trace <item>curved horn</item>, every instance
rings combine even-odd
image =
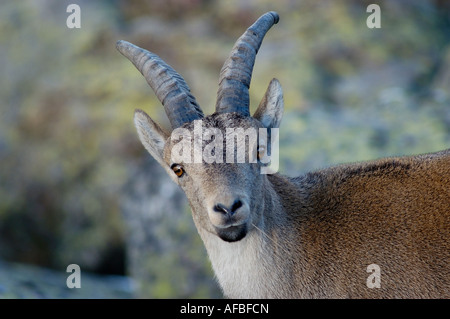
[[[185,123],[204,117],[203,113],[183,78],[171,67],[167,64],[157,55],[132,44],[126,41],[121,40],[116,43],[116,47],[120,53],[130,60],[143,75],[154,92],[163,105],[166,113],[173,129],[179,127]]]
[[[261,45],[263,39],[268,30],[279,21],[279,15],[272,11],[263,15],[251,26],[247,30],[236,42],[230,54],[229,58],[225,61],[220,74],[219,87],[217,95],[216,109],[216,113],[238,112],[244,115],[250,115],[249,106],[249,88],[256,55]]]

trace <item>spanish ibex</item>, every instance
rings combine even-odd
[[[221,71],[215,113],[205,117],[184,79],[158,56],[125,41],[117,41],[117,49],[134,64],[143,75],[164,107],[173,129],[170,135],[141,110],[136,110],[134,120],[140,140],[147,150],[162,166],[187,195],[196,227],[205,245],[215,273],[226,297],[235,298],[450,298],[450,150],[415,156],[386,158],[362,163],[347,164],[315,171],[292,179],[279,174],[260,174],[260,168],[264,165],[261,161],[237,163],[197,161],[173,162],[172,150],[179,138],[173,138],[173,133],[178,127],[193,132],[196,122],[201,121],[203,128],[210,128],[225,134],[227,128],[279,128],[283,110],[282,88],[276,78],[271,81],[263,99],[252,118],[249,111],[249,87],[255,58],[266,32],[280,20],[276,12],[268,12],[260,17],[237,41]],[[379,272],[371,279],[379,281],[377,285],[369,285],[370,269]],[[203,148],[206,142],[193,139],[197,147]]]

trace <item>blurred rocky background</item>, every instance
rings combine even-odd
[[[22,0],[0,2],[0,298],[178,298],[221,297],[204,248],[196,231],[184,196],[139,143],[132,121],[134,108],[142,108],[163,125],[169,127],[162,107],[138,71],[115,50],[115,41],[124,39],[155,52],[183,75],[206,114],[213,112],[219,71],[234,42],[265,11],[276,10],[282,19],[267,35],[257,58],[250,93],[254,111],[272,77],[277,77],[283,85],[285,97],[285,115],[280,132],[281,172],[291,176],[338,163],[360,161],[386,156],[431,152],[450,147],[450,2],[444,0],[334,1],[257,0],[245,1],[193,0],[93,1]],[[66,266],[78,263],[82,272],[82,289],[66,288]],[[372,2],[381,6],[381,29],[366,28],[367,7]],[[81,29],[70,29],[66,27],[67,5],[77,3],[81,9]]]

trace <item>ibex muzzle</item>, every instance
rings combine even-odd
[[[249,145],[246,155],[258,153],[258,161],[226,163],[226,143],[236,138],[226,134],[228,128],[239,128],[243,130],[275,129],[279,127],[283,111],[283,98],[281,86],[276,79],[272,80],[256,112],[250,117],[248,92],[255,58],[265,34],[280,19],[274,11],[260,17],[238,40],[221,70],[215,113],[205,117],[183,78],[156,55],[124,41],[118,41],[117,47],[142,73],[163,105],[174,131],[167,133],[144,112],[137,109],[134,120],[139,137],[143,145],[185,192],[190,204],[194,221],[207,250],[218,281],[227,297],[251,298],[450,298],[450,150],[416,156],[380,159],[375,161],[337,166],[292,178],[278,174],[266,175],[261,173],[263,153],[268,151],[270,144]],[[204,127],[219,133],[213,147],[202,139],[180,138],[179,131],[194,132],[198,120]],[[181,143],[187,141],[187,148],[181,148],[186,158],[195,157],[206,149],[212,156],[195,161],[187,160],[176,160]],[[371,268],[380,272],[373,276],[382,282],[368,284],[368,272]],[[236,151],[236,146],[227,150]]]
[[[216,199],[215,202],[216,203],[208,213],[211,223],[216,227],[216,231],[219,237],[226,241],[231,242],[240,240],[245,236],[247,232],[250,213],[250,208],[248,204],[248,200],[244,199],[241,200],[237,195],[221,196]]]

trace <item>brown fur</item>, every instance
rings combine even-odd
[[[269,176],[270,181],[289,217],[288,226],[297,236],[296,240],[283,243],[299,254],[292,255],[304,261],[291,260],[300,267],[295,267],[295,279],[299,288],[310,297],[379,298],[450,298],[450,149],[436,153],[417,156],[383,159],[368,162],[337,166],[290,179],[279,175]],[[380,266],[381,272],[381,287],[370,289],[365,285],[368,274],[365,267],[374,263]]]

